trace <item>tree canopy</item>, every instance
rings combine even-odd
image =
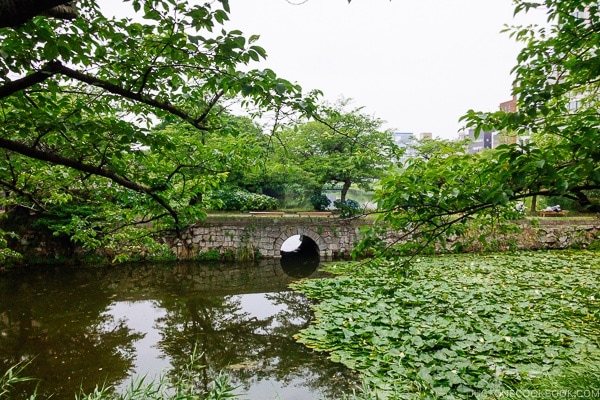
[[[444,146],[438,147],[427,160],[423,158],[413,159],[393,177],[384,182],[378,199],[387,212],[381,218],[394,228],[403,229],[406,234],[400,239],[402,249],[431,251],[445,245],[447,238],[463,237],[469,232],[478,232],[480,240],[488,240],[490,230],[499,229],[497,223],[514,217],[514,202],[538,195],[560,196],[577,200],[590,211],[599,210],[595,190],[600,189],[600,151],[598,147],[600,120],[598,97],[600,69],[600,60],[597,54],[600,36],[600,17],[597,0],[550,0],[534,2],[520,0],[515,2],[515,14],[545,9],[548,24],[544,25],[507,27],[507,33],[524,44],[514,68],[514,92],[517,102],[517,112],[482,112],[471,110],[463,118],[467,128],[472,128],[478,134],[484,131],[498,131],[514,137],[528,137],[529,143],[518,141],[475,155],[465,154],[463,150]]]
[[[362,108],[350,108],[350,99],[341,99],[336,104],[320,106],[318,117],[308,122],[297,125],[290,129],[281,133],[280,138],[284,153],[309,176],[311,176],[318,192],[327,184],[341,185],[341,202],[345,201],[347,192],[353,183],[368,190],[390,167],[398,149],[392,140],[391,132],[382,128],[383,121],[364,112]]]
[[[198,215],[190,200],[197,192],[188,188],[209,185],[219,180],[218,174],[211,177],[197,173],[213,155],[200,152],[193,157],[180,152],[183,139],[150,128],[159,121],[181,121],[190,128],[187,138],[223,131],[230,107],[252,108],[261,112],[292,110],[311,113],[314,109],[313,98],[303,94],[299,86],[280,78],[271,70],[250,69],[249,63],[266,58],[266,51],[255,43],[259,36],[246,37],[238,30],[226,31],[221,25],[228,19],[229,7],[226,0],[198,5],[174,0],[126,1],[133,17],[120,19],[104,16],[94,0],[75,2],[46,1],[34,2],[0,1],[0,16],[12,16],[0,24],[0,119],[0,183],[10,195],[4,201],[39,211],[45,211],[78,198],[96,205],[118,198],[141,215],[140,222],[168,217],[176,229],[186,225],[185,216]],[[71,6],[71,15],[51,18],[55,6]]]

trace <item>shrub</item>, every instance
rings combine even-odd
[[[247,211],[254,210],[258,211],[273,210],[277,208],[277,200],[269,196],[260,194],[253,193],[235,188],[237,189],[225,189],[213,191],[208,197],[207,202],[209,208],[217,210],[228,211]]]
[[[323,211],[327,209],[330,205],[331,204],[331,200],[325,195],[321,193],[317,193],[319,194],[314,194],[310,197],[310,201],[316,211]]]
[[[513,202],[509,203],[506,207],[498,207],[498,211],[502,214],[508,219],[519,219],[524,218],[527,212],[527,209],[525,205],[522,201],[517,202]]]
[[[335,200],[334,203],[335,208],[341,211],[340,215],[344,218],[348,218],[353,217],[357,215],[361,212],[361,208],[359,203],[354,200],[348,199],[343,202],[339,200]]]

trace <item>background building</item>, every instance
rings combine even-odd
[[[433,136],[431,132],[427,132],[421,133],[417,136],[410,132],[394,132],[392,135],[392,139],[397,146],[406,150],[400,160],[403,164],[407,160],[415,156],[416,154],[415,146],[419,145],[418,144],[419,140],[428,139],[432,139]]]
[[[513,98],[510,100],[500,103],[499,108],[500,110],[505,112],[512,113],[516,112],[517,110],[516,104],[517,104],[516,96],[514,95],[513,94]]]
[[[466,133],[462,135],[461,139],[467,138],[471,141],[468,145],[468,153],[477,153],[486,149],[490,149],[496,147],[499,143],[499,135],[497,131],[489,132],[482,132],[476,139],[474,129],[469,129]]]

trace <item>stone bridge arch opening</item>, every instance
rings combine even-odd
[[[318,244],[310,236],[303,234],[297,234],[289,237],[282,243],[280,251],[281,259],[281,266],[284,272],[289,276],[300,278],[309,276],[316,271],[320,263],[320,250]]]
[[[309,236],[302,234],[299,234],[291,236],[285,240],[281,246],[280,253],[282,257],[302,256],[307,257],[320,257],[320,250],[318,244]]]
[[[284,253],[288,253],[292,252],[288,248],[284,248],[284,244],[287,244],[288,240],[295,241],[297,245],[305,254],[312,253],[316,253],[317,256],[326,257],[329,255],[330,251],[328,244],[331,241],[326,241],[323,237],[312,229],[302,226],[294,228],[288,229],[280,233],[277,238],[273,243],[274,247],[274,253],[283,257]]]
[[[285,241],[292,236],[297,235],[310,238],[314,243],[305,239],[304,246],[316,251],[322,259],[343,259],[348,256],[361,236],[361,227],[370,223],[360,220],[349,220],[329,218],[279,217],[251,216],[247,218],[213,217],[191,225],[182,234],[180,238],[172,238],[169,243],[179,259],[192,259],[207,254],[211,257],[217,254],[221,257],[228,257],[247,256],[249,251],[263,258],[278,259],[282,257],[282,246]]]

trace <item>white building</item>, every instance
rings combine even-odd
[[[392,138],[395,144],[399,147],[406,150],[399,161],[403,163],[416,155],[416,150],[415,148],[418,144],[419,140],[428,139],[432,139],[432,133],[427,132],[418,134],[418,137],[414,134],[410,132],[393,132]]]

